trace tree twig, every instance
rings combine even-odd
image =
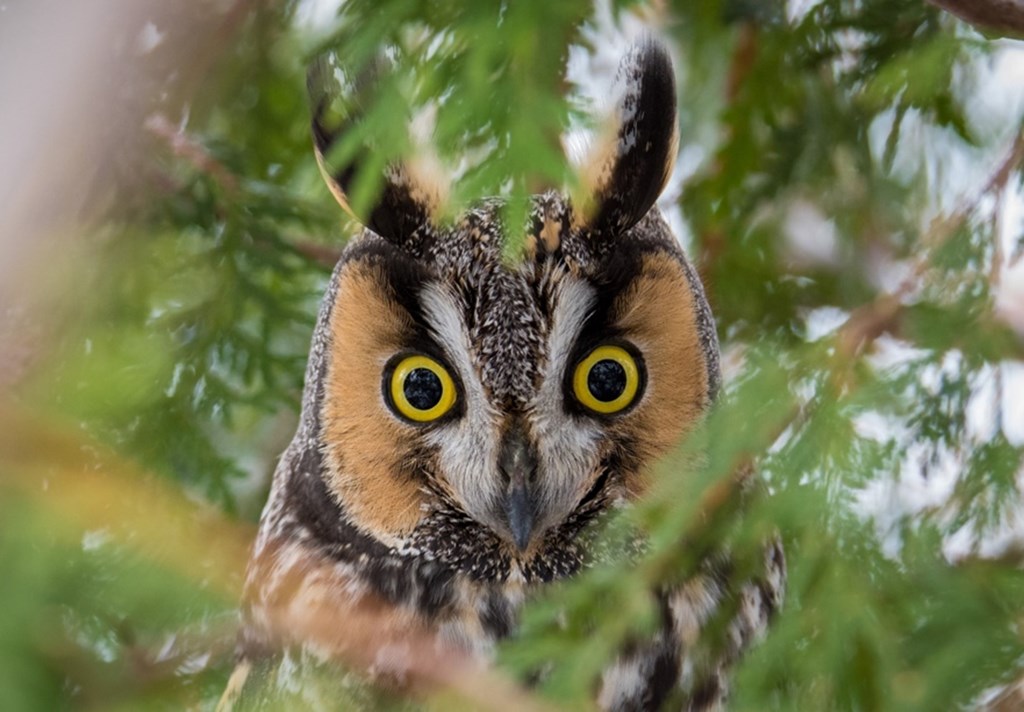
[[[970,218],[980,206],[984,197],[991,194],[1000,194],[1006,187],[1014,171],[1024,163],[1024,131],[1017,134],[1005,156],[980,190],[964,199],[959,206],[951,215],[935,220],[921,241],[923,249],[907,275],[893,292],[882,294],[872,301],[854,310],[838,332],[839,352],[845,359],[851,359],[860,354],[880,335],[893,330],[905,308],[904,300],[918,285],[922,276],[928,271],[934,251],[945,245]]]
[[[329,268],[333,268],[337,263],[340,258],[342,252],[342,248],[328,246],[307,240],[292,240],[291,243],[296,250],[306,257],[320,264]]]
[[[942,9],[985,31],[1015,36],[1024,36],[1024,0],[926,0],[931,4]]]
[[[144,125],[150,133],[166,142],[174,154],[185,159],[201,172],[210,176],[220,185],[229,192],[235,192],[238,187],[238,180],[234,174],[208,152],[204,146],[181,131],[165,116],[161,114],[153,114],[147,118]]]

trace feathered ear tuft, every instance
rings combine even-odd
[[[325,55],[314,61],[307,74],[307,85],[312,111],[312,133],[316,158],[326,184],[343,208],[358,221],[382,237],[400,246],[407,246],[419,229],[433,224],[442,211],[447,192],[447,183],[427,160],[413,159],[387,165],[384,170],[383,183],[379,195],[369,209],[360,210],[350,202],[350,193],[361,166],[367,163],[373,149],[362,145],[353,156],[339,165],[332,165],[331,151],[345,132],[355,126],[362,116],[357,100],[372,93],[377,82],[384,72],[380,61],[357,79],[347,106],[339,112],[332,102],[338,97],[338,83],[335,77],[335,68]]]
[[[616,79],[619,96],[611,130],[596,141],[581,171],[583,199],[578,201],[576,221],[609,239],[636,224],[653,206],[671,175],[678,149],[675,79],[670,57],[665,47],[653,38],[647,38],[634,46],[620,63]]]

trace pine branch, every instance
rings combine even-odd
[[[949,241],[965,224],[979,207],[986,196],[1002,194],[1011,177],[1024,161],[1024,131],[1018,133],[1003,159],[980,190],[963,200],[961,204],[951,215],[936,221],[922,238],[921,243],[924,248],[899,286],[891,293],[879,295],[876,299],[854,310],[846,322],[840,327],[838,335],[840,354],[849,359],[858,355],[878,337],[884,333],[893,331],[905,308],[903,301],[918,285],[930,267],[932,255]],[[1000,239],[997,233],[993,239]]]
[[[836,357],[833,364],[830,382],[836,396],[856,386],[848,381],[847,375],[855,362],[882,334],[894,332],[906,308],[904,300],[917,286],[929,267],[933,253],[949,241],[978,208],[984,197],[1004,190],[1010,178],[1024,161],[1024,132],[1020,132],[1015,138],[1004,158],[979,191],[965,200],[953,214],[935,223],[921,241],[924,248],[909,274],[894,292],[881,294],[875,299],[854,310],[836,332]],[[731,476],[710,487],[703,495],[700,511],[706,512],[702,522],[710,521],[712,515],[733,503],[747,480],[746,475],[754,465],[756,454],[743,454],[734,465]],[[773,427],[774,436],[765,441],[768,447],[786,432],[813,417],[813,408],[794,408],[782,417]],[[701,527],[689,534],[695,538],[699,536]]]

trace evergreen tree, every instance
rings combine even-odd
[[[946,709],[990,703],[1016,710],[1024,649],[1020,478],[1024,453],[1024,238],[1021,233],[1024,91],[1014,81],[1024,64],[1018,3],[900,0],[719,1],[605,5],[579,1],[510,3],[350,0],[325,23],[312,2],[235,0],[223,5],[98,0],[86,10],[55,1],[17,0],[0,7],[1,115],[0,252],[0,557],[7,570],[0,592],[0,709],[213,707],[231,669],[235,611],[248,547],[276,458],[293,431],[310,333],[333,261],[353,231],[319,181],[309,142],[304,73],[312,57],[329,50],[355,75],[391,46],[394,65],[362,107],[365,118],[338,150],[372,149],[357,199],[371,199],[381,164],[414,150],[406,120],[438,100],[432,148],[460,173],[450,208],[493,194],[508,198],[509,224],[521,224],[528,194],[575,180],[558,137],[596,117],[593,90],[566,82],[612,70],[629,37],[646,28],[666,36],[677,54],[683,151],[667,209],[707,287],[728,368],[724,393],[704,429],[661,467],[658,495],[625,516],[652,533],[651,552],[630,568],[599,569],[552,590],[527,609],[522,632],[501,649],[493,686],[526,681],[541,666],[547,671],[537,686],[508,699],[586,708],[596,676],[622,643],[653,626],[653,590],[692,571],[704,544],[728,542],[740,567],[752,565],[765,532],[781,531],[791,566],[787,603],[768,636],[737,668],[734,709]],[[749,501],[729,496],[732,481],[752,466],[767,488]],[[434,679],[416,700],[480,699],[469,684],[452,691]]]

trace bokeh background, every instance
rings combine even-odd
[[[617,62],[632,41],[651,31],[671,45],[679,84],[682,153],[661,205],[700,272],[716,315],[727,371],[726,392],[703,432],[664,465],[658,495],[634,514],[658,542],[645,560],[559,587],[525,612],[523,632],[501,651],[499,674],[514,682],[543,666],[548,672],[529,698],[587,710],[595,677],[620,643],[652,627],[653,589],[692,570],[702,545],[729,543],[741,568],[766,532],[782,531],[792,568],[788,603],[765,642],[743,661],[735,680],[734,709],[1019,709],[1024,646],[1024,514],[1020,491],[1024,450],[1024,134],[1024,26],[1016,1],[988,16],[988,2],[900,0],[719,0],[637,3],[246,0],[170,3],[151,0],[1,0],[0,5],[0,678],[0,710],[213,708],[231,669],[237,606],[247,553],[276,459],[294,431],[308,343],[319,299],[338,254],[355,229],[320,183],[310,146],[304,76],[310,58],[329,50],[355,72],[388,45],[396,68],[364,103],[366,118],[342,150],[374,145],[377,165],[416,149],[409,120],[457,178],[451,211],[487,194],[507,197],[509,225],[520,224],[527,194],[574,181],[572,161],[603,111]],[[767,483],[765,495],[743,506],[708,508],[708,493],[752,463]],[[387,706],[504,704],[432,681],[410,699],[375,700]],[[698,473],[685,453],[696,446],[708,455]],[[375,189],[372,164],[359,184],[368,197]]]

